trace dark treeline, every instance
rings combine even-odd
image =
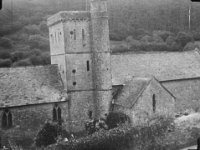
[[[110,39],[113,41],[124,41],[128,42],[126,49],[132,48],[137,49],[139,43],[139,49],[149,49],[149,47],[145,48],[142,42],[146,41],[151,43],[150,45],[152,49],[167,49],[166,45],[160,45],[163,44],[169,43],[173,44],[177,42],[182,38],[178,45],[175,44],[176,49],[182,49],[189,41],[190,43],[193,39],[197,40],[200,39],[199,30],[200,32],[200,5],[197,3],[192,3],[191,20],[191,32],[188,31],[188,16],[189,0],[108,0],[109,4],[108,7],[110,18],[109,25],[110,23]],[[89,0],[55,0],[3,0],[3,8],[0,12],[0,50],[3,54],[0,58],[0,67],[4,66],[7,67],[12,66],[35,65],[44,65],[50,63],[49,52],[48,28],[46,24],[47,18],[58,11],[83,10],[88,10]],[[155,44],[152,45],[152,41],[159,43],[159,45],[155,48]],[[10,56],[4,58],[6,52]],[[118,47],[121,51],[124,48]],[[163,32],[157,32],[158,30]]]

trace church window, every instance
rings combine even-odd
[[[77,83],[75,82],[73,82],[73,84],[75,87]]]
[[[74,73],[75,75],[76,71],[75,68],[74,70],[73,68],[72,73]]]
[[[8,110],[10,109],[5,109],[2,116],[2,128],[8,128],[12,127],[12,115],[10,111]]]
[[[61,118],[62,120],[61,113],[61,108],[59,107],[58,106],[56,103],[53,109],[53,121],[56,122],[61,123]]]
[[[90,65],[88,60],[87,63],[87,71],[90,71]]]
[[[153,112],[155,113],[156,111],[156,103],[155,94],[153,94],[152,99]]]

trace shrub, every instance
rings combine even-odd
[[[200,41],[200,35],[199,31],[194,31],[192,34],[193,37],[195,41]]]
[[[38,26],[34,24],[32,25],[28,25],[24,27],[24,32],[31,35],[38,34],[40,34],[40,30]]]
[[[13,67],[24,66],[31,66],[32,65],[29,59],[22,59],[24,60],[20,60],[14,63],[13,66]]]
[[[36,48],[37,49],[47,50],[45,51],[49,50],[49,40],[44,37],[40,35],[36,34],[37,35],[31,35],[29,38],[29,43],[32,49]]]
[[[56,143],[56,141],[60,138],[68,138],[69,140],[71,139],[71,135],[59,125],[54,123],[49,123],[47,122],[38,133],[35,139],[35,145],[38,147],[46,146],[45,147],[51,144]]]
[[[154,41],[153,37],[148,35],[143,36],[140,40],[142,42],[146,43],[150,43]]]
[[[182,46],[183,47],[185,47],[186,44],[193,41],[194,40],[191,34],[183,32],[179,32],[177,35],[176,40],[176,42]]]
[[[25,58],[26,58],[27,54],[27,53],[19,51],[17,51],[11,54],[11,58],[13,62],[16,62]]]
[[[164,41],[159,35],[155,34],[153,34],[153,42],[156,43],[164,43]]]
[[[1,47],[9,49],[13,47],[13,43],[12,40],[8,39],[10,38],[3,37],[1,38],[0,39],[0,45]]]
[[[109,130],[110,131],[101,130],[89,136],[78,139],[77,140],[65,143],[58,143],[58,144],[47,147],[48,150],[58,149],[73,150],[101,150],[103,149],[108,150],[112,150],[133,149],[141,149],[146,150],[153,149],[157,150],[164,149],[166,145],[163,146],[161,142],[157,142],[168,132],[169,128],[173,128],[173,119],[160,116],[161,117],[157,116],[157,118],[152,119],[151,123],[149,125],[143,126],[138,126],[133,128],[128,126],[121,126],[117,128]]]
[[[110,33],[109,37],[110,35],[110,40],[115,41],[120,41],[125,40],[123,39],[125,38],[118,33],[114,32],[110,32]]]
[[[45,32],[43,33],[48,33],[48,29],[47,24],[45,21],[42,21],[39,26],[40,27],[40,31]]]
[[[195,50],[195,48],[198,48],[199,50],[199,46],[194,43],[190,42],[188,43],[187,43],[185,47],[184,46],[183,51]]]
[[[11,58],[11,54],[9,52],[5,51],[0,51],[0,59],[10,59]]]
[[[125,45],[121,45],[116,47],[112,49],[111,48],[112,53],[124,52],[129,51],[128,47],[124,46]]]
[[[30,59],[30,63],[31,61],[32,65],[37,66],[38,65],[42,65],[43,64],[41,56],[31,56]]]
[[[107,117],[106,122],[107,125],[109,129],[112,129],[117,127],[121,124],[123,124],[127,122],[131,123],[130,122],[130,119],[127,115],[122,113],[123,112],[110,112]]]
[[[41,56],[42,62],[43,65],[47,65],[51,64],[51,60],[49,52],[44,52],[44,54],[43,52]]]
[[[56,139],[59,133],[58,132],[59,128],[58,130],[58,127],[49,123],[46,123],[43,127],[39,132],[36,137],[35,142],[36,146],[39,147],[43,146],[47,146],[51,144],[56,143]]]
[[[154,31],[153,33],[158,36],[162,38],[163,41],[166,41],[169,36],[173,36],[173,33],[172,33],[168,31],[162,31],[158,30],[160,31]]]
[[[12,61],[9,59],[0,59],[0,68],[6,67],[10,67],[12,65]]]

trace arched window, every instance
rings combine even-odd
[[[12,115],[10,111],[8,110],[10,109],[5,109],[2,116],[2,128],[8,128],[12,127]]]
[[[153,94],[152,99],[152,103],[153,111],[155,114],[156,110],[156,103],[155,94]]]
[[[59,107],[58,106],[56,103],[53,109],[53,120],[54,122],[58,122],[60,124],[62,119],[61,115],[62,116],[61,108]]]

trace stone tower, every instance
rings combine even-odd
[[[91,14],[91,29],[92,35],[91,33],[92,39],[92,51],[93,73],[93,77],[94,95],[96,110],[96,117],[102,116],[108,112],[109,108],[109,104],[111,99],[112,91],[111,69],[110,49],[109,32],[108,20],[107,5],[107,1],[105,0],[91,0],[91,4],[90,8]]]
[[[92,116],[98,119],[99,117],[104,116],[108,112],[111,99],[112,91],[110,59],[109,34],[108,19],[107,8],[107,4],[106,0],[90,0],[90,11],[63,11],[56,14],[49,18],[48,19],[49,32],[50,42],[51,60],[51,64],[58,64],[59,70],[67,92],[70,99],[69,111],[69,123],[70,127],[76,131],[83,128],[85,120],[87,120],[89,112],[92,113]]]

